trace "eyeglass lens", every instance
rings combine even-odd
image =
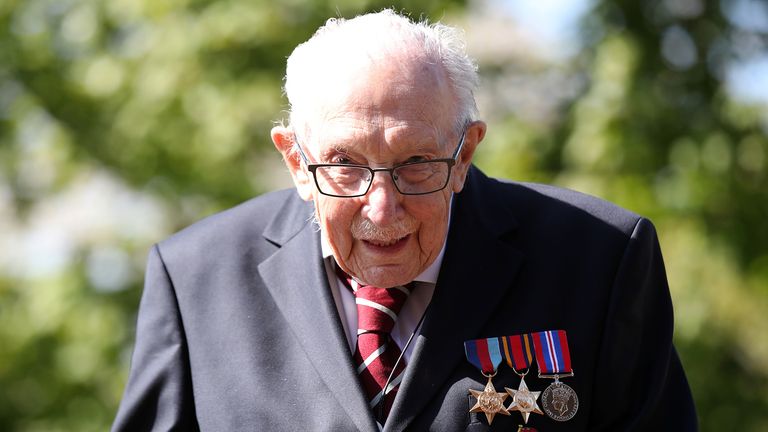
[[[421,194],[434,192],[445,187],[447,182],[450,169],[449,163],[445,161],[426,161],[398,166],[393,170],[391,175],[398,190],[404,194]],[[315,174],[318,187],[322,193],[340,196],[351,196],[365,194],[373,180],[373,172],[366,167],[342,166],[335,165],[333,166],[317,166]]]

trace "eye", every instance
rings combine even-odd
[[[341,164],[345,165],[350,164],[357,164],[352,159],[345,155],[336,155],[330,159],[330,163],[337,164]]]
[[[346,165],[350,165],[359,164],[348,152],[341,148],[333,148],[326,154],[324,160],[328,162],[325,163]]]
[[[417,156],[412,156],[410,157],[402,163],[411,163],[420,162],[428,160],[425,156],[419,155]]]

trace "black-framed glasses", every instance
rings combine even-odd
[[[466,131],[464,131],[451,158],[436,159],[398,164],[390,168],[372,168],[366,165],[344,164],[311,164],[297,141],[295,145],[308,171],[312,173],[318,190],[323,195],[346,198],[364,196],[370,189],[376,172],[388,172],[398,192],[404,195],[423,195],[433,193],[444,189],[448,184],[452,169],[455,164],[463,146]]]

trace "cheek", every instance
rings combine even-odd
[[[420,238],[420,246],[426,253],[433,249],[437,249],[441,248],[447,229],[447,220],[432,218],[427,225],[422,225],[422,228]]]
[[[413,216],[420,221],[419,241],[421,249],[425,252],[431,252],[432,249],[441,248],[447,230],[450,195],[447,199],[442,196],[438,196],[437,199],[422,203],[422,205],[415,206],[408,212]]]
[[[334,250],[344,252],[348,250],[351,246],[351,240],[350,227],[356,211],[359,207],[350,198],[343,201],[336,199],[323,199],[321,198],[317,206],[318,216],[323,231],[327,234],[329,242]]]

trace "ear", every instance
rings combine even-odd
[[[451,187],[454,193],[459,193],[463,188],[467,173],[471,165],[474,153],[477,147],[484,137],[486,132],[486,124],[481,121],[473,121],[467,128],[465,134],[464,143],[461,152],[457,158],[457,162],[453,169],[451,180]]]
[[[276,148],[282,155],[285,163],[291,175],[297,190],[302,199],[309,201],[313,199],[313,193],[314,187],[310,173],[306,171],[302,165],[301,157],[296,149],[294,148],[295,138],[294,132],[290,128],[283,126],[275,126],[271,131],[271,138]]]

